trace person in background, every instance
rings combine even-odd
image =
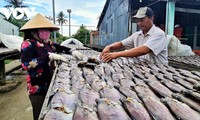
[[[133,34],[129,37],[121,41],[117,42],[114,43],[105,47],[100,55],[100,59],[105,62],[109,62],[113,59],[120,57],[137,57],[142,61],[148,61],[153,63],[157,63],[168,64],[168,60],[167,41],[167,37],[165,33],[159,28],[154,25],[153,22],[154,18],[154,14],[151,8],[147,7],[141,7],[137,12],[137,14],[133,17],[137,23],[137,24],[141,30]],[[116,52],[109,52],[112,50],[117,50],[124,47],[128,50]]]
[[[76,58],[80,60],[82,60],[83,56],[83,54],[79,52],[52,42],[49,38],[50,38],[50,32],[59,30],[59,28],[57,27],[48,20],[42,15],[38,13],[21,28],[20,31],[24,32],[24,40],[21,45],[21,55],[20,57],[22,65],[22,68],[26,70],[28,74],[26,79],[27,81],[27,88],[29,95],[30,100],[33,108],[33,114],[34,120],[38,120],[39,115],[49,86],[52,78],[54,67],[53,61],[56,60],[67,62],[66,58],[54,52],[62,53],[71,54]]]

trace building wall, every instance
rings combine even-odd
[[[97,31],[91,31],[90,34],[90,44],[97,45],[98,45],[99,37],[99,32]]]
[[[128,31],[129,11],[128,13],[129,5],[129,0],[110,0],[109,4],[101,23],[99,27],[99,42],[98,44],[102,46],[105,46],[114,42],[119,41],[127,37],[128,37]]]
[[[0,32],[4,34],[11,35],[17,35],[18,37],[19,33],[19,28],[18,27],[3,19],[3,17],[0,13]]]

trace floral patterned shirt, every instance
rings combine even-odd
[[[45,42],[40,42],[36,40],[32,39],[30,40],[28,39],[24,41],[23,42],[21,46],[21,58],[22,68],[26,70],[28,74],[26,79],[27,81],[27,89],[30,95],[31,94],[46,95],[52,76],[53,72],[53,66],[52,61],[51,63],[48,56],[48,52],[54,52],[52,51],[60,52],[64,52],[68,54],[70,54],[70,48],[67,48],[54,43],[49,40],[43,41]]]

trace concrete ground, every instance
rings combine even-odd
[[[30,101],[28,97],[28,94],[26,88],[25,72],[21,70],[17,70],[13,72],[8,76],[7,75],[7,79],[9,79],[9,81],[18,81],[22,84],[20,84],[16,87],[17,88],[8,92],[2,93],[0,93],[0,119],[3,120],[33,120],[32,111],[32,109]]]

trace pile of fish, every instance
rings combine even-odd
[[[200,72],[196,71],[186,71],[188,70],[174,68],[170,66],[159,64],[154,64],[146,62],[141,62],[136,58],[119,58],[107,63],[102,62],[98,60],[98,55],[101,53],[91,50],[81,50],[85,54],[83,61],[78,61],[69,55],[62,55],[69,60],[68,63],[60,63],[53,79],[46,98],[44,103],[48,103],[46,107],[44,104],[40,115],[40,119],[47,120],[53,120],[57,119],[62,120],[129,120],[133,119],[140,120],[173,120],[177,119],[190,120],[200,120]]]
[[[167,58],[171,61],[173,61],[181,63],[193,65],[199,67],[200,67],[200,56],[198,55],[194,55],[192,56],[170,56]]]

